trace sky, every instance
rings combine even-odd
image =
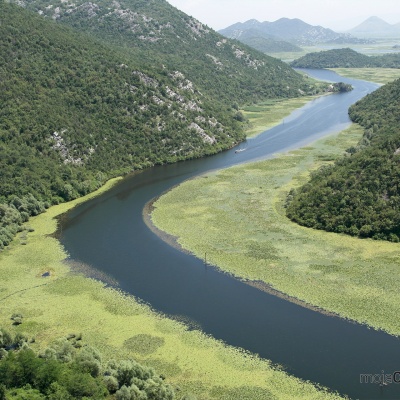
[[[244,22],[250,19],[256,19],[261,22],[267,21],[271,22],[283,17],[290,18],[298,18],[312,25],[318,25],[338,31],[343,31],[353,28],[371,16],[376,16],[391,24],[400,23],[400,6],[398,0],[166,0],[172,5],[216,30],[225,28],[237,22]]]

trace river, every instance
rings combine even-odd
[[[143,220],[142,212],[146,203],[178,183],[209,170],[228,167],[235,164],[268,158],[277,153],[300,147],[328,134],[342,130],[350,124],[347,112],[349,106],[377,88],[376,84],[340,77],[331,71],[309,70],[309,74],[320,79],[350,83],[354,86],[353,92],[320,97],[287,117],[282,124],[240,145],[247,150],[236,154],[233,149],[211,157],[152,168],[126,178],[106,193],[75,208],[62,218],[60,238],[72,260],[88,265],[113,277],[121,289],[150,304],[154,309],[175,317],[180,316],[190,320],[205,332],[232,345],[246,349],[285,367],[287,371],[297,377],[319,383],[331,389],[354,398],[371,399],[400,397],[400,385],[392,385],[382,388],[377,385],[360,383],[360,374],[391,373],[400,369],[400,342],[397,338],[339,318],[327,316],[305,308],[259,290],[205,265],[203,261],[169,246],[149,230]]]

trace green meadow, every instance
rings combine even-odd
[[[250,281],[263,281],[265,289],[271,288],[300,301],[305,305],[314,306],[349,319],[361,322],[396,335],[400,335],[400,326],[398,315],[400,277],[399,268],[400,255],[398,244],[380,241],[364,240],[343,235],[319,231],[297,225],[286,218],[284,204],[290,189],[295,188],[306,182],[311,171],[343,154],[346,149],[357,143],[363,132],[358,126],[354,125],[348,130],[321,140],[299,150],[280,155],[265,161],[243,165],[207,174],[184,183],[164,195],[155,202],[152,220],[158,228],[176,237],[180,246],[202,258],[207,252],[207,261],[238,278]]]
[[[386,68],[334,68],[336,69],[331,69],[340,75],[351,78],[364,80],[378,83],[385,84],[396,79],[400,79],[400,69]]]
[[[114,182],[109,182],[105,187],[90,196],[65,204],[52,207],[45,213],[29,220],[29,230],[19,234],[8,248],[0,253],[0,326],[14,333],[21,332],[36,340],[32,346],[34,350],[41,350],[54,340],[72,333],[82,334],[85,343],[95,347],[102,353],[104,360],[133,358],[145,365],[154,367],[158,373],[166,376],[166,381],[175,388],[177,400],[192,394],[199,400],[224,399],[228,400],[303,399],[339,399],[340,397],[317,388],[311,384],[287,375],[284,371],[264,360],[242,350],[227,346],[197,330],[192,330],[183,324],[161,315],[134,298],[115,289],[107,288],[99,281],[75,273],[65,261],[67,255],[58,241],[50,235],[56,230],[56,217],[79,203],[108,189]],[[16,326],[12,325],[12,314],[23,314],[23,324]]]

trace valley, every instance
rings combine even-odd
[[[82,333],[84,340],[99,349],[105,358],[119,358],[130,356],[165,375],[169,383],[183,395],[196,395],[198,399],[217,398],[245,398],[252,399],[270,397],[286,399],[287,397],[325,399],[340,398],[335,395],[318,391],[314,386],[289,376],[278,368],[272,368],[269,362],[236,348],[230,347],[193,328],[197,327],[196,323],[184,318],[179,322],[158,313],[138,299],[112,288],[116,283],[112,276],[96,271],[89,265],[64,261],[68,255],[58,241],[50,234],[57,229],[57,216],[66,212],[79,204],[91,208],[90,201],[101,195],[109,197],[110,190],[122,181],[111,181],[99,191],[77,200],[52,207],[45,213],[31,219],[30,223],[31,232],[27,234],[25,245],[18,236],[0,256],[2,291],[1,324],[16,332],[22,332],[36,337],[36,341],[43,346],[51,343],[53,339],[74,332]],[[23,314],[24,322],[20,326],[10,327],[9,316],[14,313]],[[124,344],[134,336],[145,338],[139,347],[128,347]],[[156,339],[164,344],[148,352],[149,344]],[[41,276],[48,271],[49,277]],[[103,281],[112,287],[105,287]],[[82,273],[93,278],[83,277]],[[85,240],[91,240],[87,235]]]
[[[261,23],[254,19],[232,25],[221,34],[163,0],[76,1],[62,0],[0,1],[0,358],[0,394],[0,398],[41,400],[76,399],[228,400],[377,398],[390,399],[399,395],[397,385],[367,385],[360,381],[362,374],[396,370],[400,354],[398,317],[398,181],[397,161],[400,145],[397,126],[400,81],[397,26],[374,17],[344,34],[293,18]],[[294,65],[323,69],[295,70],[290,63]]]
[[[194,161],[175,166],[168,166],[147,171],[122,183],[102,199],[90,203],[70,213],[63,224],[61,241],[69,252],[71,260],[79,260],[113,276],[120,282],[122,289],[137,295],[168,315],[185,316],[187,323],[229,343],[248,349],[287,366],[295,375],[320,382],[332,388],[341,387],[341,393],[349,393],[350,387],[356,391],[351,393],[359,396],[361,388],[348,372],[360,370],[357,359],[367,368],[364,356],[359,357],[352,353],[352,358],[356,364],[348,364],[349,370],[343,369],[341,374],[334,383],[327,380],[335,366],[343,364],[343,360],[333,364],[326,364],[326,369],[321,367],[321,362],[313,362],[313,357],[325,352],[340,359],[343,355],[337,348],[328,353],[327,343],[337,343],[330,335],[343,338],[356,354],[364,354],[363,342],[377,340],[386,346],[391,339],[388,335],[378,338],[373,331],[344,322],[329,322],[317,313],[307,314],[304,308],[292,306],[284,300],[277,305],[278,300],[214,270],[204,266],[204,254],[199,260],[169,247],[148,231],[142,220],[142,209],[150,199],[185,179],[204,171],[243,162],[250,159],[264,158],[278,149],[289,149],[293,140],[304,145],[319,136],[310,136],[310,126],[327,134],[326,127],[332,123],[339,130],[348,125],[347,106],[363,93],[364,95],[377,86],[359,82],[353,92],[321,98],[309,105],[309,110],[300,111],[275,128],[247,143],[245,151],[238,153],[232,150],[209,159]],[[299,328],[302,333],[307,326],[316,328],[305,335],[306,344],[302,342],[299,346],[277,345],[275,340],[288,340],[293,344],[298,343],[285,337],[295,335]],[[346,329],[364,332],[369,339],[348,332],[342,335],[338,332],[339,325]],[[113,230],[106,232],[101,228],[108,220],[113,211]],[[338,345],[346,358],[349,351],[343,344]],[[311,362],[306,366],[300,361],[304,359],[304,351]],[[127,210],[135,210],[128,222],[125,217]],[[392,351],[383,351],[387,363],[389,354],[396,358]],[[284,330],[287,334],[275,335],[275,325],[277,331]],[[213,256],[206,251],[207,265]],[[324,118],[321,118],[320,110],[324,110]],[[237,320],[244,321],[238,326]],[[290,326],[282,326],[283,321]],[[341,112],[337,113],[339,103]],[[373,353],[370,360],[377,356]],[[327,328],[330,334],[324,334]],[[125,245],[127,238],[130,244]]]

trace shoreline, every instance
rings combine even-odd
[[[178,238],[160,229],[152,222],[151,217],[151,213],[155,210],[154,204],[164,193],[158,196],[157,196],[145,204],[145,205],[142,211],[143,220],[147,227],[158,237],[166,243],[172,247],[186,254],[192,254],[192,253],[183,248],[178,242]],[[172,190],[175,186],[169,189]],[[165,192],[166,193],[169,191]]]
[[[222,269],[216,265],[212,264],[206,264],[210,267],[213,268],[219,272],[227,275],[234,279],[267,293],[302,307],[322,314],[330,317],[337,318],[355,324],[369,326],[356,320],[350,319],[337,313],[325,309],[316,305],[312,304],[274,288],[272,285],[260,280],[252,280],[242,278]],[[179,238],[162,230],[156,226],[152,220],[151,215],[156,208],[153,204],[161,197],[165,194],[171,191],[179,185],[175,185],[165,192],[149,201],[145,206],[143,210],[143,220],[147,227],[160,239],[172,247],[184,253],[200,259],[194,253],[183,247],[179,242]],[[193,180],[201,176],[201,175],[189,179],[188,181]]]
[[[289,110],[284,117],[279,116],[272,121],[274,122],[268,121],[268,124],[257,125],[257,119],[250,121],[250,125],[246,132],[246,138],[244,141],[236,144],[229,149],[231,149],[241,144],[247,139],[255,137],[272,128],[281,124],[284,118],[288,117],[295,111],[303,107],[310,102],[320,97],[332,94],[330,93],[325,93],[320,95],[300,97],[287,100],[288,99],[282,99],[282,101],[275,103],[275,105],[283,103],[284,106],[288,107],[290,103],[292,103],[296,101],[302,103],[297,107],[290,107]],[[158,199],[184,182],[175,185],[146,203],[142,211],[143,219],[146,225],[153,233],[171,246],[179,250],[180,251],[194,256],[194,254],[182,247],[179,243],[176,237],[158,228],[151,220],[151,215],[155,208],[153,205]],[[255,104],[254,106],[259,108],[258,112],[263,113],[262,106],[262,102],[261,105]],[[203,174],[201,174],[187,180],[194,180]],[[252,113],[242,110],[246,114]],[[257,133],[253,133],[255,129],[257,129]]]
[[[369,325],[328,310],[300,299],[296,297],[274,288],[272,285],[260,280],[255,280],[245,279],[221,268],[216,265],[209,264],[210,267],[214,268],[220,272],[229,275],[231,277],[257,289],[302,307],[322,314],[331,317],[340,319],[351,323],[369,326]],[[142,211],[143,220],[147,227],[159,238],[170,246],[184,253],[200,259],[191,251],[183,247],[179,242],[179,237],[173,235],[163,230],[156,226],[152,219],[152,214],[155,209],[154,204],[163,196],[186,182],[196,180],[204,174],[200,174],[186,180],[185,181],[173,186],[167,190],[146,203]],[[279,117],[276,121],[261,127],[257,125],[257,118],[254,122],[260,132],[254,133],[254,127],[252,122],[248,130],[251,134],[246,138],[251,138],[259,135],[265,131],[270,129],[280,124],[285,119]],[[322,96],[331,94],[329,92],[322,95],[312,96],[308,96],[306,102],[298,107],[290,110],[286,117],[290,116],[293,112],[303,107],[310,102]],[[286,152],[278,155],[285,157],[290,153]],[[306,98],[299,98],[295,99],[291,99],[288,101],[303,100]],[[312,142],[303,146],[304,147],[310,146]]]

